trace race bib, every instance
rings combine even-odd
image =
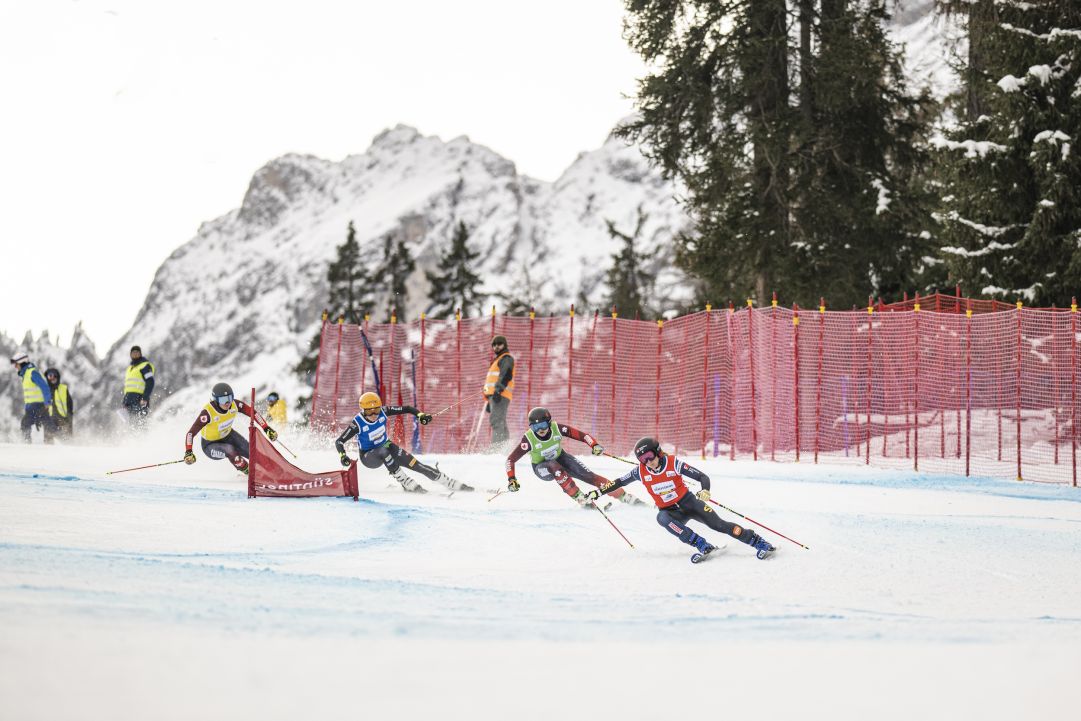
[[[664,481],[652,485],[652,491],[661,498],[662,501],[666,503],[675,500],[677,497],[676,486],[674,481]]]

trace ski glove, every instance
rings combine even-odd
[[[586,493],[585,496],[588,500],[592,501],[596,501],[600,496],[600,492],[594,489]]]
[[[351,464],[351,460],[347,454],[344,451],[340,453],[340,462],[343,467],[349,467]]]
[[[183,459],[186,464],[190,465],[196,463],[196,457],[192,450],[186,450],[185,454]]]
[[[416,415],[418,420],[421,425],[426,425],[432,421],[433,417],[431,414],[421,412]]]
[[[270,441],[275,441],[278,436],[277,432],[272,428],[268,426],[265,430],[266,434]]]
[[[520,484],[515,477],[511,477],[508,482],[508,490],[511,492],[517,492],[520,488]]]
[[[697,498],[704,503],[708,503],[711,497],[709,489],[701,489],[696,495]]]
[[[591,451],[594,456],[601,456],[604,452],[604,447],[598,443],[593,445]]]

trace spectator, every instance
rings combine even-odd
[[[29,443],[31,439],[31,426],[43,427],[52,430],[53,420],[49,414],[49,409],[53,404],[52,393],[49,385],[33,363],[29,359],[25,352],[17,351],[10,360],[22,381],[22,385],[24,400],[24,415],[20,424],[25,442]]]
[[[74,399],[70,393],[67,384],[60,382],[62,374],[55,368],[48,368],[44,374],[52,393],[52,417],[56,427],[54,433],[46,432],[46,440],[50,442],[53,438],[70,439],[73,434],[73,418],[75,407]]]
[[[267,413],[269,420],[280,426],[286,424],[287,420],[287,410],[285,402],[275,390],[268,394],[267,399],[268,408]]]
[[[129,415],[129,421],[133,427],[143,426],[150,410],[150,399],[155,383],[154,374],[155,368],[153,363],[143,356],[140,346],[136,345],[130,349],[130,356],[131,362],[125,373],[124,384],[123,407]]]
[[[502,334],[492,338],[491,347],[495,357],[489,369],[483,389],[483,393],[487,400],[486,410],[490,415],[490,424],[492,431],[492,447],[496,452],[508,440],[507,415],[509,403],[512,398],[514,385],[514,359],[509,353],[506,339]]]

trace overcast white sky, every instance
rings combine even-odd
[[[622,41],[622,0],[443,0],[203,2],[164,3],[147,0],[0,0],[0,232],[4,259],[0,282],[0,330],[20,341],[26,330],[59,332],[64,345],[80,319],[101,353],[132,325],[157,267],[175,248],[193,236],[199,224],[238,206],[253,172],[269,160],[291,151],[335,160],[366,150],[375,133],[402,122],[447,139],[464,134],[513,160],[523,173],[553,181],[580,151],[598,148],[614,124],[633,109],[630,99],[643,66]]]

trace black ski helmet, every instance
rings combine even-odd
[[[229,384],[221,382],[214,385],[211,397],[213,401],[220,403],[220,399],[228,397],[228,402],[232,402],[234,398],[233,390]]]
[[[59,383],[61,376],[60,372],[55,368],[48,368],[45,372],[44,376],[48,379],[51,374],[56,376],[57,383]]]
[[[552,418],[550,411],[544,407],[535,407],[528,413],[528,421],[530,425],[543,422],[550,423]]]
[[[639,461],[644,463],[653,458],[651,457],[643,460],[643,456],[647,456],[651,451],[654,456],[659,457],[663,457],[663,452],[658,441],[651,437],[643,437],[636,442],[634,449],[635,456]]]

